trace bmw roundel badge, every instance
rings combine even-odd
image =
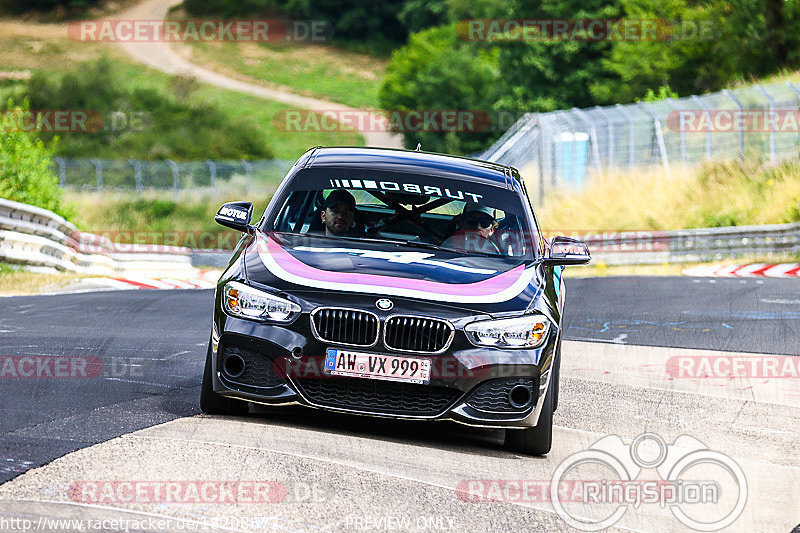
[[[393,303],[391,300],[384,298],[376,300],[376,307],[381,310],[386,311],[391,310],[393,307]]]

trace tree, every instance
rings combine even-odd
[[[500,82],[496,49],[483,50],[468,42],[459,39],[455,24],[422,31],[411,36],[408,44],[394,52],[380,91],[381,108],[391,112],[416,111],[478,111],[476,125],[482,122],[480,118],[484,112],[488,115],[493,108]],[[420,142],[425,150],[458,153],[471,153],[480,149],[499,133],[491,131],[490,125],[484,123],[470,131],[411,131],[403,133],[406,147],[413,147]]]
[[[588,107],[596,103],[590,91],[591,85],[604,83],[615,77],[604,66],[602,62],[611,52],[612,44],[607,40],[582,40],[578,38],[560,39],[552,32],[545,31],[540,38],[520,36],[519,40],[499,43],[499,68],[504,84],[508,89],[497,105],[505,109],[538,112],[574,107]],[[616,19],[623,15],[618,0],[546,0],[540,1],[520,0],[513,5],[511,19],[553,20]]]
[[[4,0],[0,5],[0,12],[16,14],[34,11],[41,12],[47,12],[60,9],[75,12],[80,12],[85,10],[93,5],[99,3],[99,0]]]
[[[657,3],[647,0],[622,0],[624,10],[631,19],[659,20],[664,22],[662,40],[636,42],[632,41],[615,42],[610,55],[602,64],[615,78],[592,84],[591,91],[596,100],[602,103],[629,102],[644,95],[648,88],[667,85],[682,96],[718,90],[739,79],[765,76],[797,63],[798,57],[788,51],[797,49],[799,28],[796,3],[776,6],[772,0],[688,0],[667,0]]]

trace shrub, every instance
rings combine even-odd
[[[175,77],[170,85],[172,93],[144,87],[132,88],[127,86],[124,73],[107,58],[83,64],[74,71],[56,74],[39,72],[32,76],[24,91],[34,110],[89,110],[99,112],[103,117],[103,127],[94,132],[73,132],[62,136],[58,149],[59,155],[74,157],[165,159],[243,159],[272,157],[272,153],[256,124],[249,120],[230,118],[214,105],[193,95],[196,83],[184,77]],[[52,138],[53,132],[40,132],[44,141]],[[124,117],[123,121],[114,121],[119,116]]]
[[[64,215],[60,208],[61,189],[50,165],[55,146],[56,140],[46,143],[39,139],[34,132],[19,127],[20,116],[30,109],[27,100],[21,105],[15,105],[10,98],[5,106],[8,110],[0,124],[0,197],[48,209]]]

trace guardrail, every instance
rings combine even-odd
[[[664,231],[647,231],[576,235],[587,244],[594,260],[616,265],[704,262],[735,258],[750,255],[783,257],[800,255],[800,223],[770,225],[727,227]]]
[[[153,253],[145,247],[137,247],[136,253],[130,253],[127,247],[112,242],[107,238],[80,231],[62,217],[46,209],[0,198],[0,259],[8,262],[59,270],[97,275],[144,274],[186,275],[194,272],[189,248],[158,246]]]
[[[194,265],[211,265],[225,267],[231,253],[217,250],[193,250],[185,247],[117,244],[104,237],[80,231],[70,222],[48,210],[0,198],[0,260],[22,264],[96,275],[116,275],[128,273],[154,273],[177,276],[194,272]],[[687,230],[576,234],[570,235],[587,243],[594,260],[617,265],[707,262],[749,255],[768,256],[800,256],[800,222],[787,224],[693,229]]]

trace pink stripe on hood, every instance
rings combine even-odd
[[[431,281],[370,274],[333,272],[312,267],[302,262],[293,256],[271,238],[266,237],[267,251],[281,268],[289,273],[302,278],[317,280],[344,285],[357,285],[378,287],[406,289],[430,293],[434,295],[463,296],[469,297],[493,295],[508,289],[518,281],[525,270],[524,264],[488,279],[477,282],[462,284],[450,284]]]

